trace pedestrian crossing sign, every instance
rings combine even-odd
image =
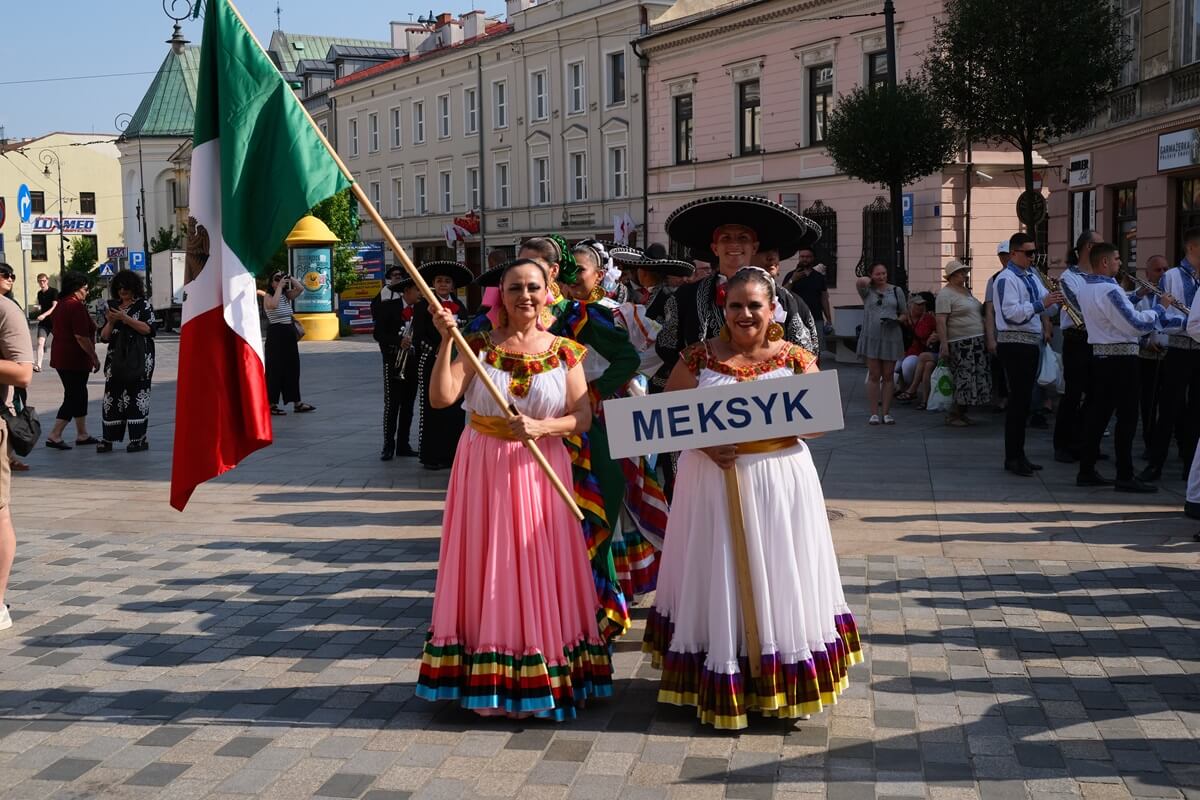
[[[115,268],[111,262],[106,262],[101,264],[99,272],[100,277],[107,278],[113,277],[115,273]]]

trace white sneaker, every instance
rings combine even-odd
[[[881,424],[881,420],[879,414],[872,414],[868,421],[868,424],[873,426]]]
[[[12,627],[13,623],[7,604],[0,603],[0,630],[5,630]]]

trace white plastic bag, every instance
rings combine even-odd
[[[947,411],[951,408],[953,403],[954,385],[951,371],[944,360],[939,360],[930,377],[930,389],[926,407],[927,411]]]
[[[1040,386],[1057,386],[1062,370],[1060,357],[1053,349],[1049,343],[1044,343],[1042,347],[1037,381]]]

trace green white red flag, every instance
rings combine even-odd
[[[207,0],[198,81],[191,178],[187,271],[181,335],[171,496],[171,505],[181,511],[198,485],[236,466],[244,457],[272,442],[255,280],[296,223],[314,205],[350,185],[296,97],[228,0]]]

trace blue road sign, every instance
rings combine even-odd
[[[914,220],[914,207],[913,194],[905,192],[902,196],[902,222],[905,236],[911,236],[913,232]]]
[[[115,272],[115,266],[110,262],[106,262],[100,265],[99,274],[101,278],[110,278],[114,276]]]
[[[134,271],[144,272],[146,270],[145,255],[145,251],[129,251],[128,255],[129,261],[129,268]]]
[[[19,219],[22,222],[29,222],[31,217],[32,209],[32,201],[30,191],[27,185],[21,184],[18,191],[17,200]]]

